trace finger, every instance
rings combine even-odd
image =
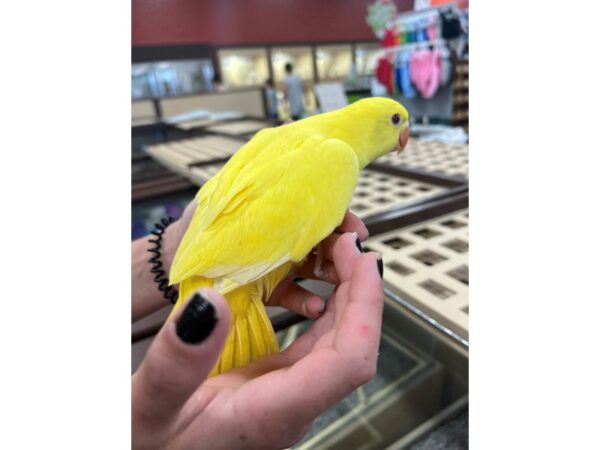
[[[353,213],[348,210],[340,226],[336,230],[338,233],[355,232],[357,233],[359,237],[361,242],[365,241],[369,237],[369,233],[367,228],[361,219]]]
[[[300,268],[296,269],[296,273],[304,278],[317,279],[322,279],[337,284],[342,281],[350,278],[352,271],[351,267],[353,263],[362,253],[359,237],[356,232],[341,234],[333,233],[322,242],[323,260],[321,270],[325,273],[325,277],[318,278],[315,273],[316,256],[310,255],[306,262]]]
[[[271,297],[268,305],[280,306],[298,314],[302,315],[311,319],[316,319],[321,315],[325,308],[325,303],[323,299],[300,286],[294,283],[285,283],[278,286]]]
[[[339,311],[340,318],[333,346],[342,354],[352,354],[354,358],[367,364],[371,364],[374,371],[379,343],[384,299],[383,284],[380,269],[382,262],[380,256],[375,253],[369,253],[362,256],[354,268],[352,279],[350,283],[347,303],[343,309]]]
[[[273,424],[283,424],[290,429],[297,429],[310,422],[332,405],[340,401],[356,387],[352,380],[353,368],[344,363],[337,352],[330,348],[310,353],[291,366],[264,373],[260,378],[254,379],[240,386],[236,394],[237,410],[254,411],[256,415],[264,416]],[[258,397],[261,401],[257,402]]]
[[[230,315],[225,299],[214,291],[207,289],[194,294],[165,324],[154,340],[140,367],[132,379],[132,402],[134,425],[158,425],[167,423],[174,418],[191,395],[206,378],[216,362],[224,344],[229,330]]]
[[[286,357],[290,366],[305,356],[316,347],[315,345],[318,341],[318,346],[320,347],[321,342],[328,341],[331,343],[332,339],[324,335],[333,333],[335,310],[335,291],[326,303],[326,308],[322,315],[312,324],[308,330],[296,339],[282,352]]]
[[[335,284],[339,283],[339,280],[334,264],[330,261],[323,259],[321,266],[322,277],[315,274],[316,259],[317,261],[316,255],[311,254],[304,263],[303,265],[295,269],[295,274],[299,277],[307,279],[323,280]]]
[[[345,233],[341,235],[332,235],[325,240],[324,248],[325,258],[333,261],[338,278],[340,282],[347,281],[351,279],[354,266],[363,253],[357,233]]]
[[[311,420],[330,406],[339,401],[359,386],[371,379],[375,372],[383,306],[383,288],[378,269],[378,258],[376,254],[371,253],[361,256],[353,267],[353,277],[349,284],[347,305],[341,313],[343,317],[339,327],[335,332],[334,347],[315,349],[288,368],[266,374],[262,380],[267,389],[252,383],[244,386],[254,391],[251,399],[261,398],[263,408],[283,423],[291,423],[297,426]],[[340,289],[335,295],[343,295]]]

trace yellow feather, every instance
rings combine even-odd
[[[179,246],[170,271],[170,284],[180,284],[180,298],[176,307],[200,287],[213,287],[226,297],[232,314],[232,325],[222,354],[211,374],[220,373],[245,364],[253,359],[278,350],[278,345],[264,306],[276,286],[288,273],[293,264],[303,261],[312,248],[332,232],[342,222],[358,178],[358,172],[372,160],[395,147],[401,133],[408,125],[408,113],[400,104],[390,99],[374,98],[360,101],[340,110],[312,117],[282,127],[262,130],[234,155],[217,175],[204,185],[196,197],[197,207],[190,225]],[[390,118],[393,114],[402,116],[402,123],[391,124]]]

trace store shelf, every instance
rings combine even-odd
[[[452,86],[453,86],[454,89],[467,89],[469,85],[469,83],[468,79],[463,79],[465,80],[458,80],[454,82]]]
[[[468,61],[461,60],[457,62],[455,69],[455,79],[453,83],[453,107],[452,120],[454,125],[463,127],[468,130],[469,99],[468,101],[469,73],[469,66]]]
[[[192,183],[186,178],[184,178],[175,174],[170,174],[160,178],[139,182],[132,186],[132,202],[136,202],[153,198],[155,197],[167,195],[188,190],[194,187]]]
[[[219,120],[211,119],[197,119],[195,120],[191,120],[177,123],[172,125],[174,127],[184,131],[189,131],[193,129],[201,128],[215,124],[219,122]]]
[[[462,62],[456,66],[456,73],[459,75],[468,75],[469,72],[468,63]]]
[[[226,160],[245,144],[242,141],[226,137],[216,136],[202,136],[188,139],[179,140],[147,146],[146,151],[153,157],[165,165],[183,176],[190,177],[190,165],[218,160]]]
[[[358,182],[350,204],[349,209],[363,219],[419,202],[438,196],[448,191],[450,187],[435,177],[428,178],[421,180],[417,174],[393,170],[388,173],[378,170],[363,169],[360,174]],[[192,182],[199,186],[204,184],[221,170],[225,162],[196,165],[189,168],[189,177]],[[402,175],[402,173],[410,175],[411,176]]]
[[[205,131],[233,136],[238,136],[256,132],[264,128],[273,126],[273,124],[267,121],[249,120],[237,120],[211,126],[205,128]]]
[[[363,248],[381,253],[385,264],[385,282],[395,293],[421,310],[464,339],[468,340],[468,209],[462,209],[457,211],[413,224],[371,236],[364,244]]]
[[[375,163],[389,166],[398,167],[414,168],[430,172],[439,173],[452,176],[468,177],[468,145],[464,144],[447,144],[442,142],[432,141],[425,141],[417,139],[411,139],[408,144],[406,149],[399,155],[393,153],[389,153],[376,160]]]
[[[466,120],[468,120],[469,115],[468,110],[458,110],[454,112],[453,113],[452,118],[454,122],[460,122]]]
[[[361,172],[350,206],[350,210],[362,218],[393,209],[434,196],[444,191],[445,187],[397,175],[366,169]]]
[[[190,179],[195,185],[201,186],[207,182],[211,178],[217,174],[225,164],[224,162],[222,163],[211,164],[192,167],[190,169]]]

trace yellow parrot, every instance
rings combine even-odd
[[[179,297],[173,311],[200,287],[211,287],[227,298],[232,318],[230,331],[221,355],[212,371],[211,376],[242,366],[256,358],[279,351],[275,335],[264,305],[277,285],[295,265],[302,264],[309,252],[340,225],[348,208],[361,169],[380,156],[393,150],[401,151],[409,139],[408,112],[401,104],[391,99],[375,97],[361,100],[339,110],[313,116],[281,127],[262,129],[230,159],[220,172],[206,183],[196,195],[197,206],[190,224],[177,250],[170,272],[170,285],[179,283]]]

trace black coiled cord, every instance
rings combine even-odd
[[[161,255],[160,251],[161,247],[162,237],[167,227],[175,221],[173,217],[161,218],[161,222],[155,224],[156,229],[150,233],[157,237],[154,239],[149,239],[149,242],[155,245],[147,251],[155,255],[147,261],[153,266],[151,271],[154,275],[154,281],[158,284],[158,288],[163,294],[165,298],[175,305],[178,295],[177,291],[173,287],[168,285],[168,278],[166,272],[160,259]]]

